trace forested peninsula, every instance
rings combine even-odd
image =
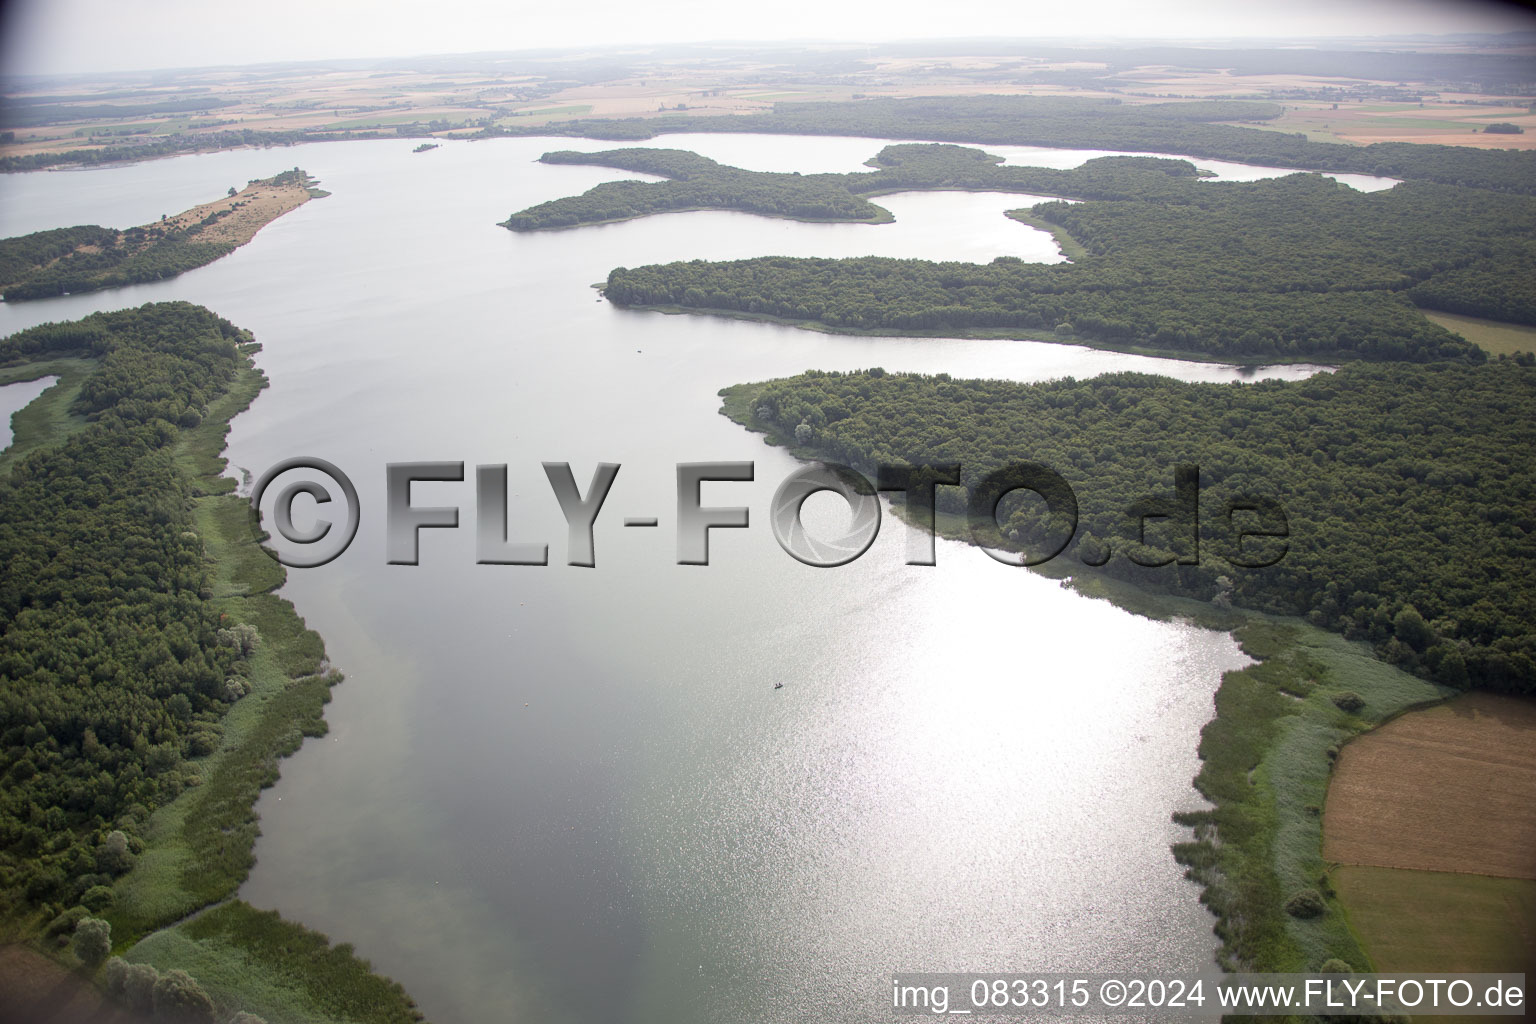
[[[1187,160],[1102,157],[1071,171],[1003,166],[981,150],[948,145],[888,146],[872,159],[873,172],[806,176],[743,171],[669,149],[546,154],[547,162],[588,163],[669,175],[669,181],[610,183],[515,214],[506,224],[518,231],[596,223],[672,209],[725,208],[761,213],[868,219],[865,196],[910,189],[968,189],[1056,195],[1085,201],[1040,203],[1018,215],[1055,229],[1079,253],[1071,263],[1042,266],[1003,256],[986,265],[868,257],[845,259],[766,257],[720,263],[692,261],[611,271],[603,294],[619,306],[761,318],[832,331],[1027,337],[1241,362],[1318,361],[1341,359],[1481,361],[1483,351],[1423,316],[1419,306],[1536,325],[1536,281],[1520,271],[1536,262],[1536,198],[1420,181],[1365,194],[1317,174],[1300,174],[1253,182],[1203,182]]]
[[[1032,384],[865,372],[818,372],[732,391],[738,419],[781,436],[813,456],[852,466],[873,477],[875,463],[961,464],[967,485],[1012,462],[1041,462],[1062,475],[1077,493],[1081,522],[1062,563],[1089,565],[1144,588],[1292,616],[1373,644],[1383,660],[1448,685],[1536,693],[1536,469],[1519,454],[1536,449],[1536,423],[1516,412],[1536,407],[1536,369],[1504,360],[1480,366],[1357,363],[1298,382],[1190,384],[1159,376],[1126,373]],[[1270,499],[1283,508],[1289,532],[1279,564],[1248,569],[1228,561],[1244,519],[1227,514],[1224,502],[1240,497]],[[1128,508],[1145,495],[1173,496],[1175,465],[1200,467],[1200,543],[1196,551],[1189,529],[1148,530],[1146,545]],[[998,544],[1049,551],[1064,531],[1036,502],[1005,510]],[[938,511],[960,516],[967,506],[960,488],[939,488]]]
[[[321,640],[275,592],[286,576],[250,535],[248,502],[234,495],[221,453],[229,422],[266,384],[249,357],[258,347],[246,333],[202,307],[175,301],[39,326],[0,340],[0,367],[11,380],[55,373],[61,380],[38,400],[41,415],[17,419],[19,455],[0,465],[0,699],[0,935],[49,945],[102,978],[111,997],[159,1019],[223,1020],[239,1010],[267,1019],[413,1023],[421,1017],[404,991],[322,936],[233,898],[253,862],[257,794],[276,779],[278,760],[324,729],[323,707],[340,675],[328,669]]]
[[[1197,788],[1214,806],[1173,816],[1195,834],[1173,848],[1215,915],[1226,970],[1300,971],[1340,962],[1357,971],[1374,966],[1337,902],[1319,824],[1332,766],[1345,742],[1400,713],[1476,686],[1530,696],[1536,689],[1536,476],[1526,454],[1536,443],[1536,427],[1524,413],[1536,403],[1536,368],[1505,358],[1485,365],[1354,364],[1298,382],[1191,384],[1139,373],[1031,384],[868,372],[820,373],[724,389],[724,413],[802,456],[847,464],[873,478],[875,464],[959,465],[967,485],[1012,462],[1037,462],[1062,475],[1075,493],[1081,519],[1066,548],[1047,566],[1080,590],[1154,617],[1182,616],[1233,633],[1258,664],[1224,674],[1215,698],[1217,716],[1202,730]],[[1034,499],[1003,499],[996,528],[973,535],[959,488],[936,488],[939,529],[995,548],[1040,556],[1061,545],[1070,526]],[[1177,499],[1179,465],[1199,467],[1195,515]],[[1149,499],[1168,515],[1143,522]],[[1246,530],[1285,535],[1239,539]]]
[[[52,229],[0,240],[0,299],[11,302],[70,294],[166,279],[213,262],[249,242],[262,227],[312,198],[325,195],[305,171],[295,168],[266,179],[253,180],[242,190],[231,189],[231,195],[150,224],[119,230],[92,225]]]
[[[848,190],[843,175],[756,172],[727,166],[688,151],[668,149],[630,149],[596,153],[566,151],[550,152],[541,156],[541,163],[596,165],[663,176],[671,180],[651,183],[624,181],[602,183],[580,196],[564,197],[512,214],[501,226],[521,232],[600,224],[659,213],[714,209],[815,221],[881,222],[891,219],[887,212]]]

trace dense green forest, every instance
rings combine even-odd
[[[1222,123],[1236,121],[1263,122],[1282,113],[1276,104],[1235,101],[1193,101],[1139,104],[1112,99],[1041,96],[969,96],[902,99],[875,98],[841,102],[778,102],[769,114],[719,116],[670,115],[641,119],[587,119],[525,129],[487,128],[479,135],[559,135],[638,142],[671,132],[739,132],[855,136],[985,144],[1104,149],[1167,153],[1302,169],[1370,174],[1536,195],[1536,151],[1497,150],[1415,143],[1380,143],[1364,146],[1309,141],[1302,135]]]
[[[1407,293],[1414,302],[1425,308],[1513,323],[1536,324],[1536,239],[1508,236],[1489,239],[1484,256],[1437,273],[1409,289]]]
[[[155,222],[121,231],[94,225],[48,230],[0,240],[0,298],[11,302],[85,292],[165,279],[211,263],[237,248],[232,242],[199,240],[202,230],[230,212],[222,209],[182,229]],[[258,183],[267,184],[303,184],[309,179],[303,170],[295,168]]]
[[[0,813],[0,888],[36,904],[53,901],[72,906],[93,886],[110,885],[131,858],[103,852],[113,829],[135,835],[153,808],[181,792],[185,758],[208,751],[229,698],[226,681],[237,676],[238,649],[218,641],[223,624],[201,596],[205,572],[200,544],[190,525],[187,485],[169,453],[181,429],[198,424],[203,408],[230,384],[239,361],[237,328],[203,309],[179,303],[96,315],[74,324],[44,325],[0,341],[0,364],[53,355],[87,355],[101,362],[82,387],[76,408],[92,422],[58,446],[29,455],[0,484],[0,560],[8,567],[0,586]]]
[[[107,250],[119,245],[120,231],[95,225],[85,225],[76,227],[52,229],[0,240],[0,292],[8,282],[20,282],[84,246]]]
[[[1061,474],[1076,493],[1081,518],[1061,565],[1105,563],[1103,571],[1153,589],[1289,615],[1372,642],[1384,660],[1450,685],[1536,693],[1536,469],[1526,455],[1536,447],[1536,368],[1503,361],[1479,366],[1353,364],[1297,383],[1189,384],[1155,376],[1124,374],[1030,385],[868,372],[806,374],[735,391],[748,422],[772,431],[812,455],[856,467],[873,479],[875,464],[960,464],[967,484],[1011,462],[1038,462]],[[1173,498],[1176,465],[1199,466],[1199,547],[1192,546],[1190,524],[1175,517],[1148,527],[1144,545],[1128,509],[1145,496]],[[999,542],[1044,554],[1063,540],[1068,524],[1045,513],[1044,502],[1020,500],[1002,507]],[[1236,499],[1273,500],[1288,520],[1288,540],[1238,539],[1236,531],[1274,525],[1268,512],[1227,514],[1226,502]],[[967,509],[961,489],[940,487],[939,511],[962,515]],[[1268,568],[1242,568],[1227,560],[1262,561],[1284,543],[1284,557]],[[1145,565],[1171,559],[1198,559],[1198,564]]]
[[[1247,360],[1349,358],[1387,360],[1482,359],[1480,350],[1422,317],[1415,304],[1520,323],[1536,323],[1536,280],[1527,273],[1536,229],[1536,199],[1418,181],[1366,194],[1319,175],[1299,174],[1254,182],[1202,182],[1188,162],[1142,158],[1100,158],[1071,171],[999,166],[979,150],[950,146],[889,146],[873,160],[874,172],[842,176],[850,193],[862,195],[909,188],[972,188],[1087,197],[1089,201],[1036,204],[1030,218],[1060,228],[1086,251],[1073,263],[1040,266],[1004,256],[985,266],[873,257],[843,259],[764,257],[725,263],[694,261],[611,271],[604,294],[618,305],[762,316],[844,330],[903,332],[971,331],[1082,339],[1120,346]],[[611,215],[616,208],[590,194],[537,207],[528,216]],[[766,188],[794,190],[794,175],[764,175]],[[665,151],[643,151],[645,166],[662,167]],[[628,157],[597,153],[598,162],[617,167]],[[668,182],[632,185],[636,199]]]
[[[96,290],[165,279],[210,263],[232,252],[236,247],[231,243],[197,241],[185,233],[147,225],[118,233],[92,225],[38,233],[45,236],[57,236],[66,231],[85,238],[104,237],[106,241],[97,251],[73,249],[63,256],[50,261],[45,256],[52,246],[32,235],[0,240],[0,260],[7,266],[24,266],[23,274],[1,285],[4,301],[14,302]],[[26,266],[28,258],[37,258],[41,261]]]

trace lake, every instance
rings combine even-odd
[[[6,385],[0,386],[0,451],[7,449],[13,441],[12,418],[16,412],[24,408],[56,382],[58,378],[51,375],[28,381],[21,381]]]
[[[230,462],[253,474],[290,455],[328,458],[356,481],[363,509],[357,541],[329,566],[290,572],[286,591],[347,677],[327,712],[330,735],[305,743],[262,799],[258,863],[241,895],[346,942],[408,988],[436,1024],[521,1019],[650,1023],[864,1021],[882,1012],[892,972],[923,970],[1195,971],[1212,968],[1212,921],[1169,853],[1174,809],[1198,807],[1195,749],[1221,672],[1247,662],[1228,635],[1140,618],[942,539],[934,568],[903,565],[903,524],[888,516],[870,552],[841,569],[809,569],[780,550],[766,523],[770,497],[797,462],[719,415],[719,387],[802,372],[870,367],[1031,381],[1132,369],[1206,382],[1241,378],[1236,368],[1021,341],[838,337],[749,322],[619,311],[591,289],[616,265],[765,255],[1061,258],[1050,236],[1000,216],[1029,199],[978,192],[882,196],[897,221],[888,225],[808,224],[713,212],[675,214],[575,231],[516,235],[495,225],[515,210],[633,174],[534,162],[548,148],[610,148],[592,140],[516,138],[412,152],[413,139],[204,154],[122,167],[3,177],[3,234],[92,221],[124,228],[217,197],[231,186],[299,164],[335,193],[283,217],[230,257],[172,281],[0,308],[0,332],[153,300],[190,299],[255,332],[271,386],[233,423]],[[416,484],[414,504],[459,506],[461,529],[422,531],[420,566],[387,565],[382,537],[386,462],[464,460],[467,482]],[[656,140],[750,168],[853,171],[885,143],[867,139],[693,134]],[[750,508],[751,528],[713,531],[709,567],[676,565],[675,464],[752,460],[753,482],[705,484],[704,504]],[[475,565],[473,469],[477,463],[508,464],[510,537],[550,544],[548,567]],[[569,462],[583,491],[598,461],[622,465],[596,528],[596,568],[566,566],[566,528],[540,463]],[[986,147],[1009,157],[1072,166],[1081,153]],[[659,530],[624,529],[624,516],[657,516]],[[1299,379],[1318,367],[1280,367],[1257,375]],[[1233,178],[1284,172],[1222,165]]]

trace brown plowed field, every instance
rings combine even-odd
[[[1324,821],[1324,859],[1339,863],[1536,879],[1536,701],[1475,692],[1425,711],[1407,714],[1348,744],[1341,753],[1329,790]]]

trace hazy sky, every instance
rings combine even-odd
[[[866,41],[967,36],[1023,37],[1113,35],[1119,37],[1278,37],[1496,31],[1536,27],[1522,7],[1475,0],[1282,0],[1257,4],[1241,0],[1049,0],[767,0],[543,0],[245,0],[5,0],[0,67],[15,74],[205,66],[283,60],[393,56],[601,44],[680,41],[839,39]]]

